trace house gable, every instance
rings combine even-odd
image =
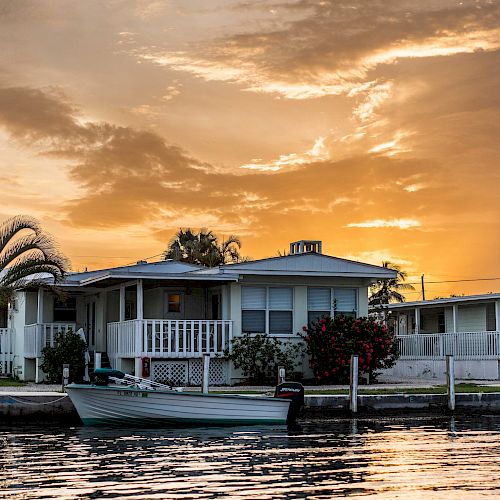
[[[244,275],[245,274],[290,275],[315,276],[326,276],[330,277],[341,276],[345,276],[375,278],[393,278],[397,274],[393,270],[382,267],[325,255],[312,252],[258,260],[235,264],[228,264],[219,268],[219,272]]]

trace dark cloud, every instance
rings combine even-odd
[[[261,74],[271,79],[290,82],[317,82],[318,76],[326,83],[330,80],[351,80],[364,79],[366,71],[377,65],[376,61],[369,62],[371,56],[391,50],[402,49],[429,42],[429,49],[439,47],[468,46],[469,36],[473,35],[477,50],[485,49],[490,45],[498,45],[498,40],[487,40],[486,32],[490,31],[490,38],[496,33],[497,38],[500,19],[500,4],[496,2],[480,2],[471,0],[462,2],[440,1],[408,2],[397,0],[378,1],[362,0],[356,2],[339,0],[321,1],[306,0],[289,4],[278,2],[253,5],[241,4],[240,9],[261,7],[269,10],[276,9],[280,12],[303,10],[302,18],[293,20],[276,29],[264,29],[222,37],[201,48],[196,57],[202,60],[221,62],[237,68],[250,64]],[[410,53],[399,57],[414,57]],[[486,38],[482,44],[476,42],[481,42],[481,35]],[[193,46],[189,53],[194,54],[196,50]],[[383,59],[379,62],[393,62]],[[469,46],[468,51],[475,50]]]

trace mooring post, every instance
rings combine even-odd
[[[94,359],[94,369],[102,368],[101,367],[101,353],[99,352],[95,352]]]
[[[69,364],[63,364],[62,381],[62,390],[64,393],[65,386],[68,385],[69,379]]]
[[[277,385],[281,385],[280,384],[285,382],[285,377],[286,373],[285,372],[285,368],[282,366],[278,366],[278,370]]]
[[[446,358],[447,385],[448,404],[448,408],[451,412],[455,410],[455,380],[454,363],[454,359],[453,355],[447,355]]]
[[[205,353],[203,356],[203,365],[202,386],[202,392],[204,393],[208,393],[209,391],[209,376],[210,358],[210,354]]]
[[[352,413],[357,413],[358,407],[358,355],[351,355],[350,372],[350,378],[349,401],[349,408]]]

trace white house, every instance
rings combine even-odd
[[[42,346],[53,345],[55,333],[63,330],[83,328],[90,351],[106,353],[113,367],[141,375],[143,358],[151,359],[151,377],[157,380],[169,379],[184,383],[200,383],[202,353],[211,353],[211,383],[233,383],[241,376],[224,358],[223,353],[233,337],[247,333],[267,333],[288,341],[298,341],[298,333],[309,320],[322,314],[351,314],[365,317],[368,312],[368,286],[376,280],[395,277],[395,271],[381,267],[324,255],[319,241],[301,241],[290,244],[290,255],[210,268],[170,260],[151,263],[141,261],[135,265],[71,274],[60,285],[67,297],[63,300],[43,288],[19,290],[0,327],[0,359],[4,372],[11,372],[25,380],[44,380],[40,368]]]
[[[449,354],[454,355],[457,376],[466,379],[500,379],[500,292],[490,294],[476,295],[394,304],[388,306],[398,336],[401,356],[394,367],[384,373],[398,378],[415,377],[428,378],[443,377],[445,372],[445,356]]]

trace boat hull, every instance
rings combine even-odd
[[[156,390],[144,390],[132,388],[90,386],[71,384],[66,389],[84,425],[180,425],[225,425],[248,424],[286,424],[290,401],[285,399],[253,396],[225,395]]]

